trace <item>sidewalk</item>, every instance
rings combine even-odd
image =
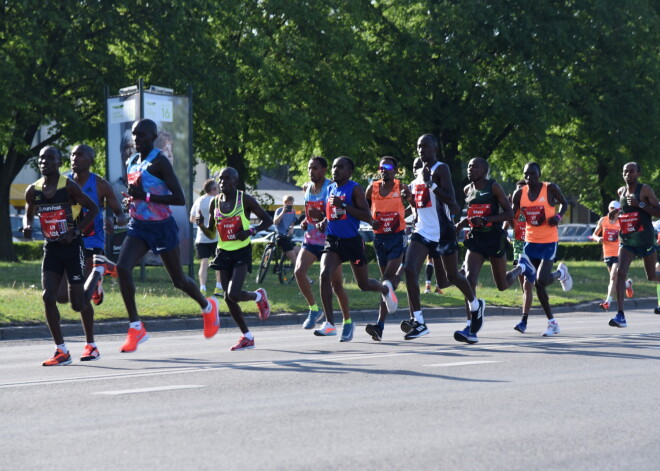
[[[151,319],[145,320],[145,324],[150,332],[176,331],[187,330],[203,330],[203,323],[201,316],[197,318]],[[47,324],[43,324],[26,326],[0,326],[0,340],[51,339]],[[292,325],[302,325],[308,313],[281,313],[271,315],[267,321],[261,321],[254,315],[247,315],[246,319],[250,327]],[[461,306],[450,308],[432,308],[424,309],[424,318],[431,320],[454,318],[465,319],[465,310]],[[121,334],[126,334],[128,320],[124,321],[102,322],[95,323],[94,335]],[[602,313],[596,301],[573,305],[552,307],[553,314],[561,314],[573,312],[590,313]],[[657,298],[627,299],[626,304],[627,310],[640,309],[649,309],[652,313],[657,304]],[[507,316],[518,317],[522,311],[518,308],[493,306],[486,304],[486,317],[493,316]],[[358,323],[374,323],[377,318],[377,310],[352,311],[352,320]],[[81,323],[62,324],[62,330],[65,337],[84,336]],[[401,321],[409,318],[408,310],[400,310],[393,315],[388,316],[388,322],[397,324]],[[234,322],[225,311],[220,318],[220,329],[237,328]],[[530,314],[534,316],[542,315],[542,310],[540,306],[535,305]],[[341,315],[340,311],[335,311],[336,322],[341,322]],[[612,317],[617,312],[611,310]]]

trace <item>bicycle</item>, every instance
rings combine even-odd
[[[272,258],[275,260],[273,269],[273,273],[277,273],[281,284],[290,284],[294,278],[294,266],[292,261],[285,255],[277,244],[278,237],[276,232],[273,232],[266,237],[268,241],[264,249],[257,274],[256,283],[261,284],[267,275]]]

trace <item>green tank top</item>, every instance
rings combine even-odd
[[[214,212],[216,227],[218,234],[218,248],[227,251],[236,251],[249,245],[251,241],[249,237],[244,240],[237,239],[237,233],[241,231],[249,229],[249,221],[245,214],[243,203],[243,191],[237,190],[236,202],[233,210],[229,213],[225,214],[220,211],[221,204],[220,195],[215,197],[215,210]]]
[[[487,217],[496,215],[500,213],[499,203],[492,190],[494,180],[489,179],[483,189],[479,190],[475,188],[474,184],[470,185],[465,201],[468,206],[467,213],[467,217]],[[500,227],[499,223],[494,224],[489,221],[484,227],[471,227],[471,231],[476,232],[490,232]]]
[[[628,195],[627,190],[620,196],[621,212],[619,216],[621,245],[633,247],[648,248],[654,245],[654,233],[651,215],[642,209],[627,205],[627,198]],[[639,200],[641,191],[644,184],[638,183],[634,192],[635,198]]]

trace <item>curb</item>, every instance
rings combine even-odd
[[[0,326],[0,340],[51,339],[50,332],[46,324],[20,326]],[[201,318],[156,319],[144,320],[150,332],[160,332],[190,330],[203,330],[203,322]],[[288,325],[302,325],[307,313],[281,313],[271,315],[268,321],[260,321],[256,315],[247,315],[246,319],[250,327],[268,327]],[[466,317],[464,307],[448,307],[446,308],[432,308],[424,309],[424,317],[431,320]],[[552,306],[553,314],[561,314],[574,312],[587,313],[602,313],[598,305],[599,300],[567,306]],[[95,323],[94,330],[95,335],[123,334],[127,331],[127,321],[121,321],[101,322]],[[629,310],[638,309],[654,309],[657,305],[657,298],[626,299],[626,305]],[[487,304],[486,309],[487,316],[520,316],[520,307],[507,307],[491,306]],[[377,317],[377,310],[361,310],[351,312],[352,319],[359,323],[374,322]],[[84,336],[84,332],[80,323],[61,324],[64,337]],[[228,315],[220,315],[220,329],[226,329],[236,328],[234,321]],[[399,322],[409,318],[407,309],[388,316],[388,322]],[[532,315],[541,313],[541,306],[533,306]],[[336,319],[340,319],[341,315],[339,311],[335,311]]]

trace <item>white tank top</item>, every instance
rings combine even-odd
[[[414,197],[414,205],[417,216],[414,228],[414,232],[429,240],[436,242],[440,241],[440,224],[438,214],[438,209],[439,203],[435,195],[426,184],[423,179],[421,170],[411,184],[412,193]],[[441,163],[437,162],[431,169],[432,176]]]

